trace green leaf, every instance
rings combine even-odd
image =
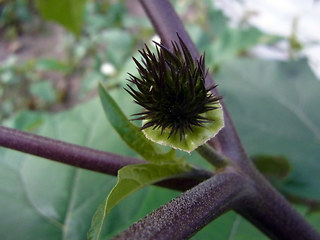
[[[289,175],[278,188],[290,194],[313,199],[320,200],[319,184],[320,180],[320,146],[320,113],[319,109],[320,95],[320,83],[310,69],[306,60],[287,62],[259,60],[255,59],[244,59],[231,61],[224,65],[216,78],[225,101],[238,131],[249,155],[283,155],[289,160],[292,167]]]
[[[175,157],[175,151],[171,149],[168,153],[163,153],[162,149],[160,149],[159,145],[152,142],[145,137],[140,128],[130,122],[117,105],[116,103],[100,83],[99,88],[99,94],[102,105],[108,119],[110,123],[114,128],[129,147],[130,147],[138,153],[145,159],[151,162],[159,163],[164,162],[178,162],[182,163],[185,159]]]
[[[195,236],[190,239],[193,240],[205,240],[210,237],[216,240],[224,240],[228,239],[237,240],[246,240],[250,239],[259,240],[268,240],[269,238],[262,233],[249,222],[241,216],[233,212],[228,212],[220,217],[198,232]]]
[[[287,177],[291,169],[289,160],[286,157],[282,156],[261,155],[256,155],[251,158],[253,161],[255,165],[261,173],[263,173],[266,177],[273,178],[283,179],[283,178]]]
[[[185,165],[174,163],[167,163],[161,164],[150,163],[146,164],[142,164],[134,165],[127,166],[118,171],[118,182],[112,190],[105,201],[99,206],[92,220],[92,224],[90,229],[88,233],[88,239],[92,240],[96,240],[100,239],[100,235],[105,217],[115,205],[116,205],[122,200],[129,195],[147,185],[149,185],[159,181],[177,176],[180,174],[188,172],[191,168]]]
[[[67,65],[67,64],[56,59],[40,59],[36,61],[35,64],[36,69],[40,71],[50,71],[50,70],[54,71],[67,72],[70,70],[70,66]]]
[[[60,1],[50,0],[36,0],[36,5],[42,16],[47,20],[52,20],[60,24],[72,32],[76,35],[79,34],[82,26],[84,15],[84,11],[86,0],[64,0]]]
[[[123,63],[127,60],[129,56],[131,56],[133,46],[134,42],[133,36],[127,31],[126,31],[119,29],[109,29],[108,31],[104,31],[101,35],[101,39],[102,38],[104,42],[108,43],[108,46],[110,46],[105,54],[106,54],[109,61],[113,64],[118,68],[119,68],[123,67]]]
[[[218,65],[225,61],[233,58],[243,51],[258,44],[260,41],[261,43],[265,35],[256,28],[252,27],[244,30],[240,29],[236,29],[230,28],[225,30],[217,39],[214,43],[209,46],[208,52],[212,57],[214,65]]]
[[[53,103],[57,98],[55,90],[53,87],[51,82],[47,81],[39,81],[33,83],[29,86],[29,90],[32,95],[37,98],[44,101],[49,103]]]

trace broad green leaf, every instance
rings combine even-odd
[[[228,212],[220,217],[203,229],[196,234],[191,240],[204,240],[208,239],[223,240],[246,240],[250,239],[259,240],[268,240],[269,238],[267,237],[257,229],[245,219],[239,215],[234,212]]]
[[[309,213],[310,212],[305,211],[303,215],[309,220],[311,224],[317,227],[318,226],[320,226],[320,215],[319,208],[317,212],[313,212]],[[319,227],[317,229],[319,232]]]
[[[88,239],[96,240],[100,239],[100,235],[102,228],[104,220],[112,208],[129,195],[145,186],[150,185],[154,183],[159,181],[177,176],[180,174],[188,172],[191,168],[189,166],[175,163],[165,163],[163,164],[150,163],[146,164],[142,164],[134,165],[127,166],[118,171],[118,181],[114,188],[111,191],[107,198],[98,208],[92,220],[91,230],[88,233]]]
[[[47,20],[52,20],[60,24],[72,32],[77,35],[79,34],[82,26],[84,15],[84,11],[86,0],[65,0],[61,1],[49,0],[36,0],[36,5],[42,16]]]
[[[159,163],[164,162],[178,162],[182,163],[184,161],[183,158],[179,158],[175,157],[175,151],[171,150],[165,154],[158,145],[152,142],[145,137],[140,128],[130,122],[117,105],[116,103],[100,83],[99,88],[99,94],[101,102],[102,102],[103,108],[110,123],[114,128],[129,147],[130,147],[138,153],[145,159],[151,162]]]
[[[282,191],[305,198],[320,200],[319,184],[320,180],[320,113],[319,109],[320,95],[320,82],[311,71],[306,60],[287,62],[259,60],[255,59],[244,59],[231,61],[224,65],[216,78],[227,106],[242,140],[247,150],[250,155],[283,155],[289,160],[292,167],[290,174],[278,188]]]
[[[204,240],[208,239],[221,240],[246,240],[250,239],[259,240],[266,240],[271,239],[266,236],[249,222],[241,216],[233,212],[228,212],[220,217],[198,232],[191,240]],[[320,229],[320,213],[313,213],[311,214],[307,213],[307,208],[295,205],[294,207],[319,231]]]

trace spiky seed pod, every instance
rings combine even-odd
[[[217,86],[215,85],[209,88],[205,88],[205,80],[207,73],[205,66],[205,55],[201,56],[198,60],[194,61],[189,51],[179,36],[180,48],[178,42],[172,42],[172,51],[160,44],[156,43],[157,47],[157,53],[152,53],[149,48],[145,45],[145,49],[139,51],[142,57],[140,62],[133,58],[141,78],[131,75],[129,81],[137,87],[136,91],[131,85],[127,84],[128,89],[124,89],[134,98],[135,102],[143,107],[143,111],[134,115],[138,117],[132,120],[143,120],[142,129],[148,139],[164,145],[168,145],[189,152],[205,142],[215,135],[223,126],[223,117],[219,101],[221,97],[213,95],[210,91]]]

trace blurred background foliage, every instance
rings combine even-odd
[[[9,116],[17,110],[26,108],[41,110],[58,110],[70,106],[89,95],[99,81],[108,81],[110,87],[122,84],[126,78],[126,72],[134,71],[130,58],[144,42],[150,43],[154,31],[137,2],[111,1],[102,0],[98,1],[67,1],[63,4],[58,4],[54,1],[34,1],[20,0],[18,1],[3,1],[0,6],[1,55],[0,80],[1,87],[0,96],[2,103],[0,109],[0,120]],[[190,1],[174,1],[179,13],[186,21],[188,30],[199,47],[200,51],[206,51],[207,62],[210,70],[214,70],[225,61],[239,55],[246,55],[246,51],[251,47],[261,43],[271,44],[277,41],[279,37],[264,34],[254,27],[246,27],[232,28],[228,26],[228,20],[220,10],[215,9],[209,1],[194,3]],[[66,30],[52,23],[52,19],[64,26]],[[9,97],[19,92],[19,99]],[[74,11],[80,13],[73,16]]]
[[[16,0],[18,1],[0,1],[0,120],[1,124],[70,142],[99,149],[132,156],[138,156],[122,142],[105,118],[96,93],[98,81],[103,83],[128,116],[137,108],[122,88],[126,84],[127,72],[136,73],[131,56],[138,57],[137,51],[145,43],[152,45],[151,40],[156,38],[154,30],[137,1],[116,1],[108,0],[86,1],[69,0],[60,5],[53,1]],[[295,56],[303,47],[295,37],[295,44],[290,44],[294,35],[286,37],[267,34],[249,24],[245,19],[236,26],[229,24],[229,20],[222,11],[216,8],[213,1],[174,0],[173,4],[185,23],[187,29],[200,51],[205,51],[207,64],[217,83],[245,146],[259,169],[295,206],[319,231],[320,221],[319,207],[320,193],[318,189],[320,166],[320,123],[319,100],[320,83],[308,66],[307,60]],[[115,183],[115,178],[84,170],[78,169],[0,148],[0,215],[8,217],[0,219],[0,239],[85,239],[93,213]],[[107,218],[103,235],[106,240],[133,222],[172,198],[179,193],[155,187],[148,187],[130,197],[114,209]],[[240,216],[232,212],[223,216],[198,233],[193,239],[207,239],[211,235],[217,239],[268,239]],[[252,48],[261,45],[275,46],[281,41],[289,42],[288,59],[280,61],[260,59],[251,52]],[[204,167],[209,167],[197,154],[187,155],[188,161]]]

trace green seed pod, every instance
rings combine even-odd
[[[208,71],[205,68],[205,55],[201,56],[198,60],[194,60],[184,43],[179,36],[180,48],[177,42],[172,42],[173,51],[171,51],[163,45],[156,43],[157,47],[157,53],[152,53],[146,45],[144,50],[139,51],[142,57],[140,64],[134,57],[133,59],[137,66],[140,78],[130,75],[129,81],[135,85],[137,90],[127,83],[128,89],[124,89],[134,98],[135,102],[143,107],[143,111],[134,115],[138,117],[132,120],[143,120],[142,130],[147,138],[155,142],[166,145],[189,152],[201,145],[217,134],[224,125],[223,114],[219,101],[221,97],[213,95],[210,91],[217,86],[215,85],[209,88],[205,88],[205,79]]]

